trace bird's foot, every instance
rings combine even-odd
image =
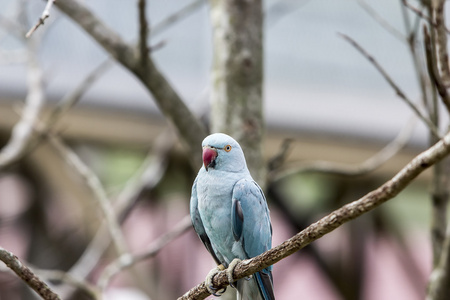
[[[229,265],[227,269],[226,270],[227,277],[230,284],[233,288],[237,288],[236,287],[234,283],[237,281],[234,278],[233,273],[235,268],[237,264],[241,262],[241,260],[237,258],[235,258]],[[245,279],[249,280],[247,278],[247,277]]]
[[[221,289],[218,289],[214,287],[213,283],[213,279],[216,274],[221,271],[225,270],[225,268],[222,264],[217,267],[211,270],[206,277],[205,282],[206,287],[208,291],[208,292],[217,297],[220,297],[226,291],[226,287]]]

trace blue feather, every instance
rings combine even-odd
[[[251,176],[247,168],[244,155],[240,146],[235,140],[224,134],[214,134],[206,137],[202,144],[207,155],[204,155],[204,164],[209,165],[207,170],[204,165],[199,172],[192,188],[191,203],[191,218],[196,232],[217,263],[226,266],[235,258],[244,259],[255,257],[271,248],[272,231],[268,207],[263,192]],[[237,282],[238,299],[267,300],[274,300],[271,266],[253,275],[255,277],[248,281],[242,279]]]

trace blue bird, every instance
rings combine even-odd
[[[193,184],[190,205],[190,214],[194,229],[209,252],[219,267],[212,270],[206,279],[208,290],[215,295],[221,292],[211,286],[212,277],[220,270],[226,268],[230,283],[234,281],[232,277],[233,269],[240,260],[249,259],[262,253],[271,248],[272,231],[268,207],[262,190],[252,178],[246,164],[244,154],[239,144],[230,136],[220,133],[215,133],[205,138],[202,143],[203,151],[203,164]],[[237,290],[238,299],[245,300],[274,300],[272,266],[256,273],[251,277],[238,280],[233,285]]]

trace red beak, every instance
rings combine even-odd
[[[214,149],[208,146],[205,146],[203,149],[202,160],[203,158],[203,163],[205,167],[205,168],[207,172],[209,167],[214,167],[215,163],[215,159],[217,156],[217,151]]]

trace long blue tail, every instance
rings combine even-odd
[[[236,284],[237,290],[238,300],[275,300],[273,289],[272,276],[270,271],[265,270],[260,272],[255,273],[250,280],[243,279],[239,280]]]
[[[264,270],[254,274],[255,277],[259,288],[264,300],[275,300],[275,298],[273,288],[273,282],[272,273],[269,271]]]

